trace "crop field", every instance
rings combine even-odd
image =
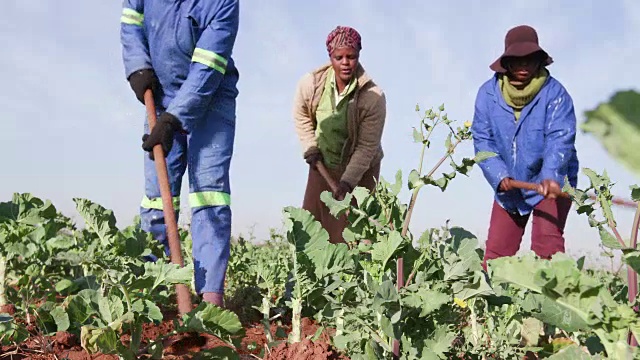
[[[620,256],[625,265],[622,273],[589,269],[583,259],[560,254],[546,261],[529,254],[492,260],[486,273],[482,267],[484,234],[474,234],[450,223],[415,234],[408,231],[413,207],[421,190],[445,191],[450,181],[461,181],[472,171],[478,171],[476,164],[495,154],[479,153],[473,158],[456,158],[457,145],[471,140],[470,124],[452,121],[442,107],[426,110],[415,108],[421,118],[412,135],[418,149],[417,167],[405,176],[399,171],[394,179],[381,179],[374,193],[358,187],[342,201],[337,201],[327,192],[321,196],[334,215],[349,217],[344,244],[330,244],[327,232],[303,209],[292,207],[283,208],[284,231],[259,244],[241,237],[233,239],[226,281],[225,308],[201,302],[193,295],[194,310],[180,317],[177,313],[174,286],[181,283],[192,287],[191,243],[188,228],[180,229],[185,268],[171,263],[159,244],[136,224],[118,229],[113,212],[88,199],[74,199],[77,211],[85,223],[81,229],[47,200],[28,193],[18,193],[0,205],[0,359],[394,359],[394,354],[401,359],[640,359],[634,339],[640,337],[635,271],[640,270],[640,252],[636,247],[637,232],[629,236],[619,234],[612,212],[612,183],[605,174],[583,169],[591,184],[581,189],[566,187],[576,210],[601,238],[605,256]],[[432,146],[430,139],[436,130],[448,133],[444,146]],[[441,158],[432,169],[422,169],[426,153],[433,159]],[[407,186],[413,194],[407,203],[397,196]],[[154,263],[143,260],[150,252],[161,259]],[[629,195],[638,202],[640,190],[632,187]]]

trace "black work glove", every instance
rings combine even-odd
[[[351,185],[344,181],[340,181],[337,192],[334,194],[334,198],[339,201],[343,200],[345,198],[346,194],[351,192],[354,189]]]
[[[305,152],[304,157],[305,161],[314,169],[316,168],[315,164],[319,161],[322,161],[323,159],[322,153],[320,151],[317,147],[313,147],[311,148]]]
[[[155,97],[156,96],[160,88],[159,80],[157,78],[154,71],[151,69],[144,69],[135,72],[131,74],[128,80],[130,85],[136,96],[139,101],[144,105],[144,95],[147,89],[151,89]]]
[[[174,138],[174,133],[178,131],[184,131],[178,119],[170,113],[164,112],[160,116],[150,134],[144,134],[142,138],[143,143],[142,148],[149,153],[150,159],[154,160],[153,147],[161,143],[165,158],[166,158],[172,147]]]

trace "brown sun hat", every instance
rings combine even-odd
[[[546,57],[545,65],[549,65],[553,63],[553,59],[549,56],[547,52],[540,47],[538,43],[538,36],[535,29],[526,25],[521,25],[513,28],[508,31],[505,37],[505,49],[503,54],[495,61],[490,65],[490,69],[499,73],[504,73],[508,71],[501,64],[503,58],[512,56],[515,57],[519,57],[526,56],[539,51],[543,52]]]

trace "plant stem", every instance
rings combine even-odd
[[[120,285],[119,287],[123,294],[126,302],[127,304],[128,311],[133,311],[132,305],[129,293],[128,292],[124,286]]]
[[[427,134],[424,138],[419,159],[418,174],[420,177],[422,174],[422,169],[424,162],[426,148],[428,147],[428,141],[434,129],[438,123],[437,120],[429,130]],[[402,236],[405,236],[408,230],[408,224],[411,217],[419,189],[419,187],[412,190],[412,196],[410,200],[408,208],[407,215],[404,222],[402,232]],[[421,133],[422,131],[422,125],[421,127]]]
[[[638,235],[640,227],[640,204],[639,202],[635,213],[634,220],[632,227],[631,237],[630,241],[631,241],[630,247],[634,249],[637,247],[637,243]]]
[[[449,148],[447,152],[438,162],[431,170],[427,175],[427,177],[428,177],[432,176],[435,172],[442,164],[446,159],[452,155],[456,147],[462,142],[459,138],[455,143],[451,145],[450,150]]]
[[[407,213],[403,227],[402,232],[402,236],[406,236],[406,235],[415,205],[416,200],[420,189],[419,187],[413,190]],[[426,176],[427,178],[432,176],[435,172],[453,152],[457,146],[461,141],[459,138],[447,151],[436,164],[429,172]],[[422,158],[419,166],[422,167]],[[421,170],[418,172],[421,173]]]
[[[267,340],[268,344],[269,343],[273,342],[273,338],[270,329],[270,310],[271,306],[270,305],[271,291],[268,289],[267,294],[264,298],[263,296],[262,302],[261,311],[263,315],[263,319],[262,322]]]
[[[6,257],[4,255],[0,255],[0,306],[6,305],[5,282],[6,261]]]
[[[413,189],[407,212],[401,233],[402,237],[406,236],[419,191],[421,187],[420,186]],[[421,176],[425,152],[427,146],[428,140],[439,121],[437,119],[429,130],[427,137],[423,139],[423,144],[420,157],[418,171],[419,176]],[[397,289],[400,290],[404,285],[404,264],[403,257],[399,257],[397,260],[397,272],[396,276],[397,282]],[[430,172],[428,176],[431,176],[436,170],[453,151],[460,141],[459,139],[455,144],[448,149],[446,154],[442,157]],[[393,351],[394,359],[399,359],[400,349],[400,345],[398,340],[394,339],[392,347]]]
[[[637,296],[638,290],[638,281],[637,274],[631,267],[627,266],[628,286],[628,299],[630,303],[634,302]],[[640,203],[639,203],[636,210],[632,227],[630,241],[630,247],[636,250],[638,237],[638,233],[640,226]],[[633,335],[630,331],[628,338],[628,344],[634,347],[638,345],[637,339]],[[637,306],[633,308],[637,313],[638,309]]]
[[[414,264],[418,263],[418,266],[414,266],[411,273],[410,273],[406,283],[405,286],[409,286],[414,278],[416,274],[419,267],[423,265],[426,260],[427,255],[426,251],[422,253],[418,259]],[[432,266],[432,265],[428,265],[427,270],[429,270]]]

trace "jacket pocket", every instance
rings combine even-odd
[[[525,160],[526,167],[530,176],[537,174],[540,170],[544,161],[544,154],[546,145],[545,136],[544,123],[541,121],[535,121],[538,119],[527,119],[532,121],[531,125],[526,128],[524,140],[521,144],[521,148],[524,153],[523,160]]]
[[[190,57],[192,56],[201,32],[200,25],[195,15],[191,13],[181,15],[178,19],[177,28],[175,34],[175,39],[178,49],[186,55]]]

